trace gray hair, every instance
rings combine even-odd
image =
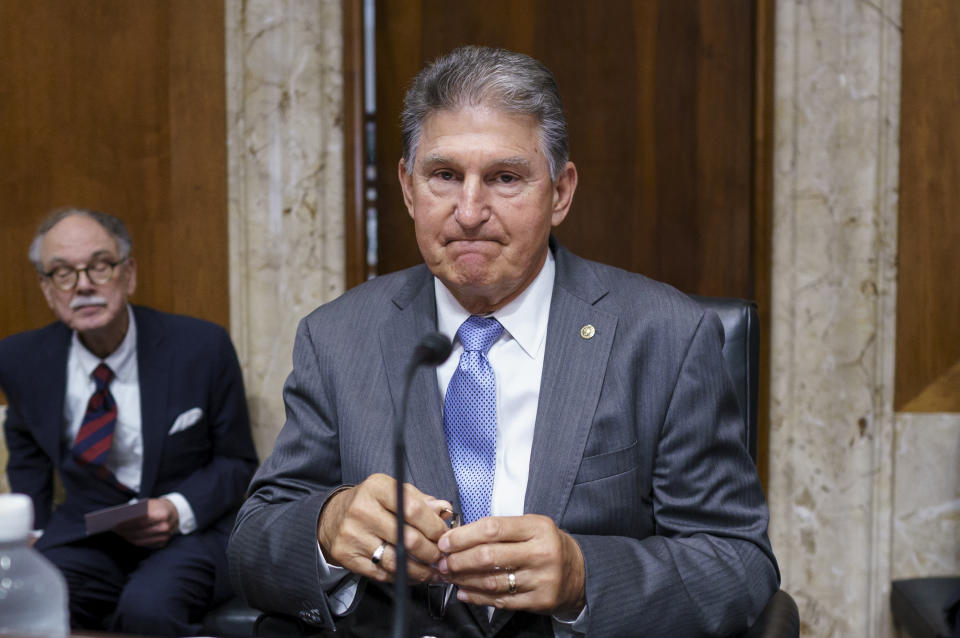
[[[401,120],[403,159],[404,169],[411,172],[420,140],[422,126],[427,116],[436,111],[456,109],[471,106],[487,106],[507,112],[532,115],[539,121],[541,148],[549,162],[551,178],[556,180],[569,158],[567,126],[556,81],[551,71],[540,62],[526,55],[501,49],[465,45],[435,60],[418,73],[406,95]]]
[[[43,273],[43,265],[41,255],[41,246],[43,238],[48,231],[65,218],[76,215],[86,216],[101,225],[116,241],[118,253],[118,257],[122,260],[129,257],[132,249],[132,239],[128,230],[122,220],[111,215],[95,210],[71,207],[54,210],[40,223],[29,248],[28,257],[38,272]]]

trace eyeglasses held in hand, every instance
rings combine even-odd
[[[428,584],[427,598],[429,611],[432,617],[437,618],[442,618],[445,614],[448,603],[455,587],[451,582],[444,584]],[[445,517],[448,528],[453,528],[461,526],[462,518],[461,514],[445,508],[441,515]]]

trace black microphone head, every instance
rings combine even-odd
[[[434,366],[441,364],[448,358],[452,350],[452,343],[447,337],[437,331],[424,336],[416,347],[414,355],[414,360],[419,364],[424,364]]]

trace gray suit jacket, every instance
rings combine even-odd
[[[589,636],[684,636],[733,634],[750,626],[778,585],[779,575],[766,533],[768,514],[755,469],[742,443],[742,416],[721,354],[723,330],[717,317],[669,286],[621,270],[580,259],[551,241],[557,267],[524,511],[549,516],[580,543],[585,562]],[[229,549],[235,588],[254,606],[352,633],[373,635],[389,626],[390,589],[366,581],[351,614],[338,620],[331,616],[325,594],[318,586],[317,518],[326,499],[339,486],[359,483],[374,472],[392,473],[391,428],[401,395],[404,369],[419,338],[437,328],[432,276],[423,265],[370,281],[311,313],[299,326],[293,356],[294,369],[284,388],[287,418],[273,452],[251,482],[251,495],[238,516]],[[457,489],[446,446],[441,415],[442,402],[434,370],[423,368],[413,380],[407,426],[408,480],[426,493],[457,503]],[[489,624],[483,612],[460,605],[437,627],[420,605],[421,593],[414,591],[414,630],[442,635],[550,635],[549,619],[529,613],[497,612]],[[588,323],[597,329],[594,338],[583,339],[579,330]]]

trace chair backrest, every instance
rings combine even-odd
[[[745,431],[744,442],[753,460],[757,463],[757,451],[758,407],[759,323],[757,309],[755,302],[734,298],[712,297],[690,295],[704,308],[714,311],[719,317],[724,327],[725,337],[723,355],[734,384],[745,423]]]
[[[759,323],[756,303],[742,299],[709,297],[691,295],[702,307],[713,311],[719,316],[724,328],[725,340],[722,352],[734,384],[744,418],[744,441],[753,461],[757,462],[757,452],[759,357]],[[751,628],[741,634],[738,638],[798,638],[800,626],[798,607],[790,595],[784,590],[778,590],[767,603],[763,611]]]

